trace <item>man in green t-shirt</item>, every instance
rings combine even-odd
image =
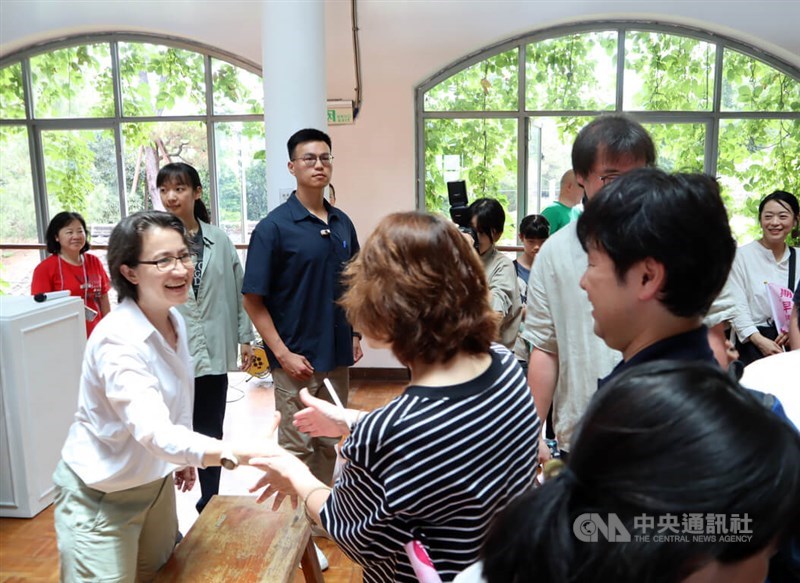
[[[577,219],[580,215],[581,211],[578,206],[581,202],[584,195],[583,189],[578,184],[575,177],[574,171],[570,169],[562,176],[558,200],[543,210],[541,214],[546,218],[550,224],[550,236],[573,220]]]

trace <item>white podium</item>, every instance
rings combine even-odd
[[[32,297],[0,296],[0,384],[3,388],[0,409],[0,517],[32,517],[52,503],[54,495],[52,474],[60,457],[60,451],[75,413],[83,354],[86,341],[83,300],[76,297],[52,299],[37,304]]]

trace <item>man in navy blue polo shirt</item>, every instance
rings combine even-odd
[[[577,224],[577,235],[588,256],[588,266],[580,282],[593,308],[594,332],[610,347],[622,352],[623,360],[608,376],[600,381],[600,386],[624,370],[641,362],[665,359],[703,361],[717,365],[702,319],[726,283],[736,248],[717,182],[711,177],[700,174],[668,174],[653,167],[631,171],[603,188],[587,205]]]
[[[336,459],[335,438],[314,438],[300,432],[292,425],[294,413],[304,408],[298,396],[300,389],[306,387],[313,396],[331,401],[323,383],[325,377],[331,381],[342,403],[346,406],[349,389],[349,367],[362,356],[360,337],[347,322],[344,312],[336,303],[343,291],[340,276],[344,264],[358,252],[359,244],[354,226],[347,215],[324,200],[323,191],[331,180],[332,170],[331,140],[327,133],[314,129],[304,129],[295,133],[288,141],[289,172],[296,177],[297,187],[287,201],[273,210],[259,223],[251,236],[242,291],[246,310],[265,343],[274,381],[276,406],[282,417],[279,432],[279,444],[305,462],[317,478],[326,484],[331,482]]]

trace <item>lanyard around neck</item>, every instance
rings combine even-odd
[[[84,301],[88,306],[88,294],[89,284],[87,275],[86,264],[85,258],[81,254],[81,264],[83,272],[83,282],[79,281],[80,286],[84,291]],[[59,261],[58,263],[59,267],[59,271],[61,282],[61,286],[62,290],[65,289],[65,283],[63,273],[62,265],[63,259],[59,252],[58,257]]]

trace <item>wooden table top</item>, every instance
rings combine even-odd
[[[277,582],[292,581],[310,540],[311,529],[301,506],[293,510],[287,498],[277,512],[272,511],[270,502],[257,505],[253,496],[214,496],[196,522],[175,550],[172,556],[159,573],[156,582],[213,582],[230,581]]]

